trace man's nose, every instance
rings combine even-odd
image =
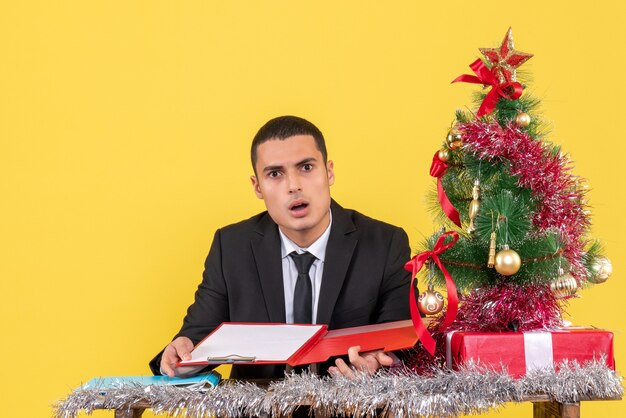
[[[288,177],[288,181],[289,193],[293,193],[300,192],[301,190],[301,186],[300,179],[296,176],[292,175]]]

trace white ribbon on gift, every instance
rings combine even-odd
[[[525,354],[526,372],[554,367],[552,337],[552,333],[545,331],[530,331],[528,332],[524,332],[524,344]]]

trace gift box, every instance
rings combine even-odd
[[[446,335],[446,357],[448,368],[458,370],[461,365],[471,361],[498,371],[505,368],[512,377],[518,378],[533,370],[549,368],[558,369],[559,364],[567,360],[571,361],[575,360],[582,365],[586,362],[603,359],[608,367],[614,370],[615,366],[613,346],[613,333],[607,331],[594,329],[561,329],[552,331],[508,332],[497,333],[452,331]]]

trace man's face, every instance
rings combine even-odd
[[[297,244],[303,247],[309,246],[324,232],[330,221],[329,209],[330,205],[330,187],[334,182],[333,164],[331,160],[325,164],[313,137],[309,135],[297,135],[281,140],[268,140],[257,147],[256,176],[250,177],[256,196],[263,200],[270,216],[277,223],[284,234]]]

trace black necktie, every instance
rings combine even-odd
[[[294,319],[294,323],[301,323],[312,324],[312,285],[309,273],[310,268],[317,257],[307,252],[300,254],[294,251],[288,255],[294,260],[298,273],[298,275],[295,287],[293,305]]]

